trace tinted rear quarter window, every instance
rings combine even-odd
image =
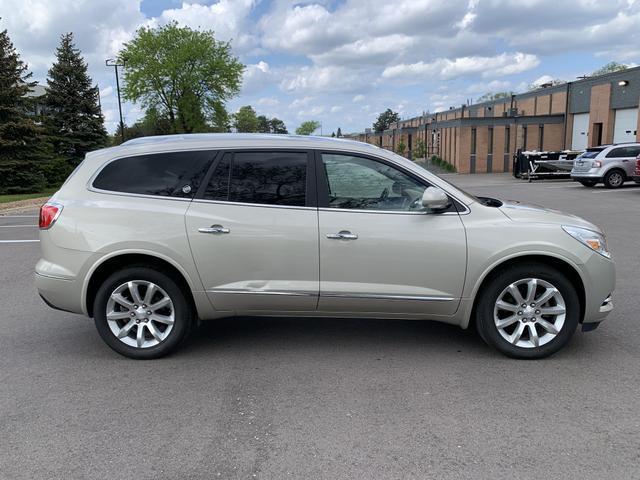
[[[98,189],[116,192],[160,196],[192,198],[198,188],[214,157],[214,152],[201,151],[199,152],[177,152],[142,155],[123,158],[112,161],[103,168],[93,182],[93,187]]]
[[[307,154],[302,152],[237,152],[232,155],[225,155],[216,166],[205,191],[204,198],[208,200],[227,200],[232,202],[274,205],[299,206],[305,206],[306,199]]]

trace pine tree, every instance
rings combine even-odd
[[[80,52],[75,46],[72,33],[62,34],[60,46],[56,49],[56,61],[48,72],[46,102],[48,111],[45,123],[48,140],[52,144],[54,153],[65,160],[72,166],[77,165],[84,157],[87,152],[107,146],[107,133],[104,126],[104,119],[99,104],[99,90],[93,86],[87,71],[87,65]]]
[[[45,145],[39,139],[40,129],[27,114],[31,107],[31,102],[26,96],[36,83],[29,80],[32,75],[19,57],[5,29],[0,34],[0,194],[38,192],[45,187],[43,168],[47,160]]]

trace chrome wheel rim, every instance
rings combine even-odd
[[[609,182],[612,186],[616,187],[621,185],[623,182],[622,176],[620,173],[614,172],[609,177]]]
[[[137,348],[149,348],[157,345],[166,339],[172,331],[175,319],[175,312],[173,302],[167,293],[160,287],[152,282],[141,280],[135,280],[121,284],[111,294],[107,303],[106,312],[107,323],[114,336],[126,345]]]
[[[512,345],[523,348],[537,348],[550,342],[559,334],[565,322],[566,314],[566,307],[564,299],[556,287],[545,280],[534,278],[527,278],[516,281],[505,288],[498,297],[494,309],[494,323],[501,336]]]

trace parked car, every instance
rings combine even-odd
[[[626,181],[631,180],[635,172],[635,159],[640,153],[640,143],[626,143],[589,148],[575,160],[571,175],[572,179],[587,187],[592,187],[599,183],[603,183],[608,188],[620,188]]]
[[[640,183],[640,155],[637,156],[635,166],[635,171],[633,177],[632,176],[633,180],[637,183]]]
[[[566,344],[580,323],[583,330],[592,330],[611,312],[615,273],[603,231],[586,220],[549,209],[471,195],[399,155],[374,146],[345,140],[277,135],[207,134],[143,138],[91,153],[40,212],[40,243],[43,256],[36,265],[35,283],[44,301],[52,307],[93,317],[99,334],[113,350],[135,359],[157,358],[175,349],[194,327],[196,321],[233,316],[355,317],[436,320],[466,328],[473,324],[487,343],[513,358],[539,358],[552,354]]]

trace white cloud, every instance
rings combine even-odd
[[[343,110],[343,107],[341,106],[332,106],[330,110],[331,113],[335,113],[339,112]]]
[[[273,97],[266,97],[264,98],[260,98],[256,103],[261,106],[267,106],[271,107],[273,106],[277,106],[281,103],[280,102],[277,98]]]
[[[210,5],[205,5],[198,3],[183,2],[180,8],[168,9],[163,11],[161,15],[155,20],[160,24],[174,21],[192,28],[197,28],[214,30],[217,39],[227,41],[233,40],[234,48],[239,51],[243,51],[255,45],[257,40],[252,34],[248,33],[252,31],[248,24],[248,16],[257,2],[256,0],[221,0]]]
[[[365,100],[365,96],[361,94],[358,94],[354,96],[352,100],[354,102],[361,102]]]
[[[468,75],[480,74],[483,78],[505,76],[524,72],[538,66],[540,62],[539,58],[535,55],[517,52],[513,54],[505,53],[491,57],[462,57],[451,60],[444,58],[438,59],[431,63],[419,62],[411,64],[401,64],[385,68],[382,75],[386,78],[407,78],[419,82],[424,80],[420,77],[427,75],[436,75],[443,79],[450,79]]]

